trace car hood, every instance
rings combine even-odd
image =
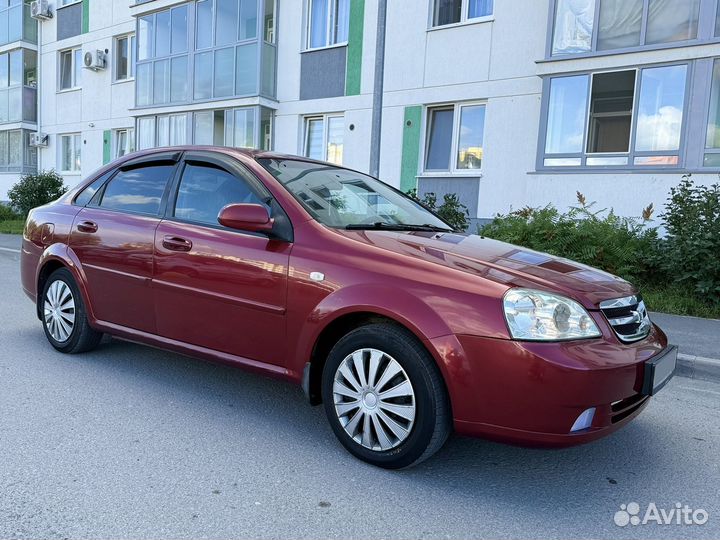
[[[575,299],[589,309],[597,309],[600,301],[636,294],[636,289],[627,281],[606,272],[573,261],[475,235],[450,233],[414,232],[402,232],[371,230],[355,231],[339,230],[345,237],[405,256],[433,263],[480,277],[511,287],[524,287],[540,289],[559,293]]]

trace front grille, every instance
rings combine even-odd
[[[651,328],[651,324],[647,310],[641,296],[638,295],[609,300],[600,303],[600,308],[611,326],[621,341],[628,342],[636,341],[642,339],[647,336]]]

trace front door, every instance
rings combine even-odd
[[[268,205],[268,195],[257,180],[241,169],[225,166],[220,162],[188,158],[167,208],[166,217],[159,225],[155,234],[155,271],[153,280],[158,334],[182,342],[262,362],[283,366],[285,354],[285,321],[288,267],[291,244],[259,234],[232,230],[219,225],[217,219],[219,212],[225,205],[233,203],[255,203]]]
[[[159,162],[119,171],[96,195],[91,204],[81,210],[75,218],[70,239],[70,247],[78,257],[85,275],[90,299],[95,317],[99,320],[151,333],[155,332],[154,307],[150,288],[153,268],[153,255],[155,231],[160,222],[160,208],[167,184],[175,168],[175,163]]]

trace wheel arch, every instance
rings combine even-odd
[[[77,286],[80,291],[89,319],[94,320],[92,308],[87,291],[84,273],[79,265],[79,262],[73,251],[64,245],[58,244],[53,244],[44,251],[38,263],[38,268],[36,278],[37,295],[36,308],[38,318],[42,320],[42,295],[45,284],[52,273],[61,268],[65,268],[72,274]]]
[[[351,331],[366,325],[377,323],[386,323],[394,325],[404,330],[411,336],[428,352],[439,372],[446,390],[450,396],[450,386],[448,382],[444,364],[438,358],[437,351],[433,350],[428,336],[420,329],[405,318],[381,309],[376,309],[365,307],[359,307],[354,310],[349,310],[339,313],[325,324],[316,337],[310,354],[303,367],[302,380],[302,386],[307,398],[312,405],[318,405],[323,402],[322,389],[322,373],[330,351],[337,342]]]

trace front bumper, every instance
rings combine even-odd
[[[511,443],[533,446],[569,446],[591,441],[617,430],[638,415],[648,403],[649,398],[643,391],[647,361],[657,356],[668,347],[666,335],[654,325],[649,335],[638,343],[620,343],[611,333],[597,339],[554,343],[535,343],[467,336],[446,336],[430,341],[443,369],[450,394],[456,431],[464,435],[484,437]],[[580,431],[570,432],[580,413],[590,408],[596,408],[590,427]]]

